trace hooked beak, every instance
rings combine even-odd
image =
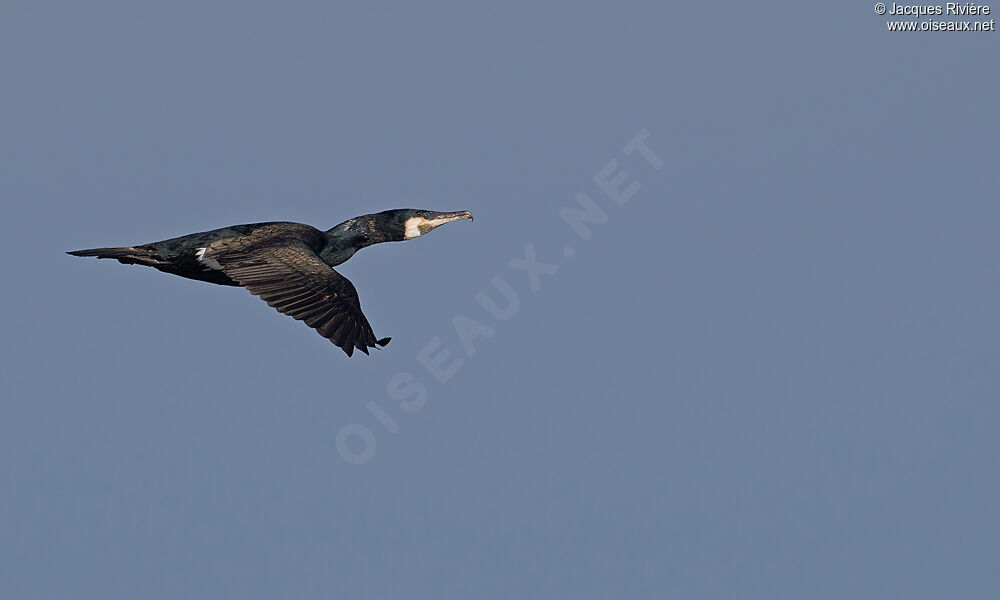
[[[426,233],[440,226],[450,222],[467,219],[472,220],[474,216],[468,211],[460,211],[456,212],[448,212],[432,213],[430,217],[423,220],[419,225],[421,233]]]
[[[459,211],[457,212],[448,212],[434,213],[433,217],[425,220],[425,222],[434,226],[435,227],[452,221],[468,219],[473,221],[473,215],[468,211]]]
[[[467,219],[472,220],[473,216],[469,211],[447,212],[432,212],[428,211],[428,218],[416,217],[407,220],[405,227],[404,239],[412,239],[428,233],[434,229],[440,226],[450,222]]]

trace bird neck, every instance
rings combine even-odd
[[[350,219],[326,231],[326,247],[320,256],[329,264],[338,264],[348,259],[357,251],[373,244],[394,240],[384,228],[378,227],[375,215],[365,215]]]

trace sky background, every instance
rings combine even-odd
[[[0,10],[0,176],[4,209],[0,432],[0,594],[7,598],[989,598],[1000,591],[999,372],[998,33],[889,33],[871,4],[592,2],[502,3],[6,2]],[[136,266],[66,256],[64,250],[143,243],[239,223],[287,219],[326,229],[350,217],[396,207],[472,211],[476,221],[451,224],[418,241],[367,248],[340,269],[355,283],[376,335],[394,337],[387,349],[353,358],[240,289],[216,287]],[[580,193],[607,216],[585,240],[559,215]],[[642,186],[620,207],[594,181],[604,168]],[[503,307],[496,276],[517,296],[517,306],[498,320],[475,299],[481,291]],[[428,351],[463,361],[444,383],[419,358]],[[551,272],[532,280],[509,261],[524,258],[529,245]],[[642,130],[663,168],[622,149]],[[482,333],[467,350],[452,323],[456,319]]]

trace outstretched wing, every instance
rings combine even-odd
[[[256,244],[246,238],[231,238],[213,243],[205,250],[203,260],[216,262],[225,274],[280,312],[302,321],[341,348],[351,357],[356,348],[368,355],[369,348],[386,345],[391,338],[376,339],[371,326],[362,312],[357,292],[352,283],[320,259],[318,255],[300,241],[290,240],[278,243]]]

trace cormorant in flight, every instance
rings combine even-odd
[[[280,312],[300,320],[352,356],[355,348],[367,354],[369,348],[386,345],[391,338],[376,339],[371,326],[362,312],[357,291],[351,282],[332,268],[346,261],[360,249],[376,243],[408,240],[421,236],[448,222],[473,218],[469,211],[443,212],[409,209],[394,209],[350,219],[324,232],[307,225],[288,222],[273,222],[238,225],[132,247],[104,248],[71,251],[71,255],[115,259],[124,264],[139,264],[184,277],[224,285],[245,287]]]

